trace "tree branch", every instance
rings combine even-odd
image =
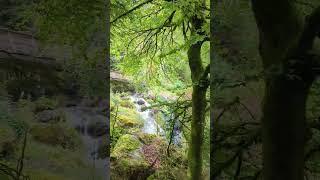
[[[145,1],[129,10],[126,12],[120,15],[110,22],[112,23],[110,24],[114,23],[120,19],[128,15],[134,11],[144,6],[144,5],[149,3],[153,1],[154,0],[147,0]]]

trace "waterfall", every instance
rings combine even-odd
[[[135,94],[131,96],[130,97],[132,101],[135,105],[137,111],[144,121],[144,125],[142,129],[143,132],[148,134],[165,135],[165,132],[155,120],[154,113],[152,109],[146,107],[150,107],[150,104],[143,98],[138,96],[140,95],[137,94]]]
[[[93,170],[91,177],[88,177],[89,179],[94,177],[94,179],[106,179],[108,174],[106,173],[108,170],[108,165],[107,167],[108,160],[107,158],[103,159],[99,158],[98,152],[99,148],[99,147],[102,143],[103,139],[102,138],[104,137],[92,137],[89,133],[88,129],[89,125],[89,122],[97,118],[98,115],[86,112],[81,110],[76,107],[71,107],[73,108],[67,108],[65,111],[67,115],[69,120],[71,120],[71,122],[72,126],[76,128],[79,132],[81,136],[81,139],[84,145],[86,153],[85,156],[84,160],[87,161],[92,168]],[[102,178],[97,178],[100,177]]]
[[[143,132],[149,134],[154,134],[162,136],[165,136],[165,132],[156,121],[154,115],[154,110],[151,108],[147,108],[151,106],[145,99],[141,97],[137,94],[133,94],[135,95],[130,96],[131,101],[134,103],[137,111],[140,115],[144,121],[144,125],[142,129]],[[172,140],[173,144],[179,145],[181,143],[182,135],[179,122],[176,122],[174,126],[173,135]],[[166,122],[166,123],[170,123],[169,121],[174,118],[172,113],[170,117],[168,117],[161,113],[161,114]]]

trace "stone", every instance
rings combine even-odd
[[[138,105],[142,105],[145,104],[145,101],[141,99],[140,98],[137,102]]]
[[[107,134],[108,126],[106,122],[93,122],[95,123],[90,123],[88,127],[88,134],[93,137],[100,137]]]
[[[58,110],[46,110],[42,111],[36,114],[36,120],[43,123],[55,123],[61,121],[65,121],[65,118],[63,112],[62,112]]]

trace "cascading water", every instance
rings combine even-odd
[[[73,108],[68,108],[65,110],[67,117],[70,121],[71,125],[76,128],[79,132],[81,136],[81,139],[85,148],[86,156],[84,159],[89,164],[93,171],[89,178],[88,176],[86,179],[104,180],[108,179],[108,166],[109,160],[106,158],[103,159],[99,157],[98,153],[99,147],[102,143],[104,136],[100,137],[94,137],[90,135],[88,127],[89,127],[89,122],[99,118],[104,119],[106,118],[104,116],[100,117],[98,117],[102,115],[98,115],[93,113],[89,113],[75,107]]]
[[[143,132],[149,134],[156,134],[161,136],[165,136],[165,132],[164,131],[156,121],[155,122],[154,112],[152,108],[147,108],[151,106],[150,105],[145,99],[141,97],[137,94],[133,94],[135,95],[130,96],[132,102],[135,104],[137,111],[141,116],[144,121],[144,126],[142,129]],[[180,144],[182,136],[181,135],[180,127],[179,123],[175,123],[173,133],[172,139],[172,143],[177,145]],[[161,114],[164,118],[166,122],[166,123],[170,123],[170,119],[171,121],[173,114],[169,117],[164,115],[165,114]]]
[[[129,98],[131,98],[131,99],[134,103],[138,112],[144,121],[144,126],[142,129],[143,132],[149,134],[165,135],[164,134],[164,130],[159,126],[155,120],[153,110],[146,107],[150,107],[150,104],[144,99],[136,94],[135,94]]]

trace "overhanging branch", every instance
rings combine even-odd
[[[112,23],[110,24],[114,23],[120,19],[128,15],[134,11],[144,6],[144,5],[149,3],[153,1],[154,0],[147,0],[145,1],[129,10],[126,12],[120,15],[110,22]]]

